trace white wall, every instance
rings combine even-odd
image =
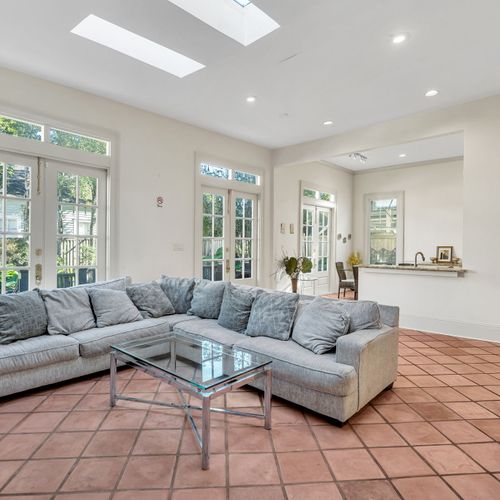
[[[362,150],[409,142],[428,137],[464,131],[463,234],[463,266],[469,270],[463,278],[442,282],[438,280],[431,286],[426,288],[425,297],[414,292],[409,281],[405,293],[413,296],[414,309],[407,313],[403,310],[402,324],[408,327],[426,325],[427,329],[453,334],[463,334],[467,331],[467,336],[500,341],[500,225],[499,221],[500,211],[500,95],[441,110],[425,112],[320,140],[280,149],[273,153],[273,164],[282,165],[308,162]]]
[[[436,253],[436,245],[453,245],[454,255],[461,258],[463,254],[463,159],[450,161],[442,161],[398,168],[386,169],[356,174],[354,180],[354,236],[353,249],[361,252],[364,262],[368,261],[366,242],[367,238],[366,227],[365,194],[404,191],[404,260],[412,263],[416,252],[422,251],[428,262]]]
[[[345,171],[317,162],[312,162],[275,168],[274,176],[274,267],[284,252],[289,255],[299,255],[300,231],[301,197],[300,186],[303,181],[322,188],[327,192],[336,193],[336,232],[346,236],[353,231],[352,224],[352,203],[353,175],[349,172]],[[344,243],[336,241],[336,234],[332,234],[336,260],[345,262],[351,251],[351,241]],[[331,283],[330,290],[335,290],[336,273],[332,267]],[[288,280],[283,280],[277,286],[282,289],[289,286]],[[285,234],[280,233],[280,223],[285,223],[287,228]],[[291,222],[295,227],[295,234],[291,235],[288,228]]]
[[[112,131],[118,138],[118,143],[113,152],[118,160],[113,174],[115,181],[112,202],[116,208],[116,215],[111,268],[111,275],[130,274],[136,282],[158,278],[160,273],[188,276],[194,273],[194,211],[195,153],[200,152],[263,169],[265,186],[264,207],[271,207],[272,180],[270,160],[270,153],[267,149],[89,94],[5,69],[0,69],[0,113],[3,106],[91,129],[95,127]],[[267,217],[263,231],[263,278],[267,279],[271,272],[267,267],[271,259],[271,220]],[[155,198],[159,195],[164,196],[166,203],[163,209],[156,208]],[[174,243],[183,245],[184,251],[173,251]]]

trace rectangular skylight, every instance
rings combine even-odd
[[[107,47],[176,76],[182,78],[205,67],[203,64],[150,40],[96,16],[91,14],[71,30],[72,33]]]
[[[247,46],[251,44],[280,27],[278,23],[252,3],[244,0],[169,0],[170,2],[217,30],[245,46]]]

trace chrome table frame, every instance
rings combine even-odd
[[[253,369],[230,378],[206,390],[199,388],[146,362],[142,362],[133,356],[129,356],[122,352],[111,348],[110,359],[110,406],[114,408],[117,400],[133,401],[173,408],[183,409],[193,430],[197,441],[201,449],[202,461],[202,469],[206,471],[209,467],[210,426],[210,418],[211,412],[263,419],[265,429],[271,430],[271,418],[272,376],[271,363]],[[116,379],[118,360],[152,376],[166,382],[176,388],[180,396],[182,404],[154,401],[117,394]],[[265,376],[264,393],[264,414],[244,412],[223,408],[212,408],[210,400],[245,385],[260,376]],[[184,392],[202,400],[202,406],[195,406],[186,402]],[[201,411],[202,429],[201,434],[192,415],[191,410]]]

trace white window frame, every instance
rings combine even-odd
[[[372,201],[389,199],[393,198],[397,200],[397,213],[396,236],[396,265],[404,261],[404,213],[405,191],[392,191],[390,192],[386,192],[368,193],[364,195],[364,236],[365,234],[364,242],[366,261],[369,265],[370,261],[370,206]]]
[[[254,251],[257,250],[255,262],[255,279],[257,284],[261,282],[263,242],[263,224],[262,215],[264,212],[264,191],[266,183],[265,171],[262,169],[212,155],[199,152],[195,152],[195,179],[194,248],[194,271],[196,277],[202,277],[202,239],[200,236],[202,233],[202,193],[204,187],[218,189],[224,189],[229,190],[230,194],[235,193],[243,194],[244,193],[253,194],[257,196],[257,222],[256,245]],[[252,184],[230,179],[223,179],[201,174],[200,167],[202,163],[212,164],[212,165],[245,172],[259,176],[260,180],[259,184]],[[226,208],[230,210],[231,199]]]
[[[26,138],[0,133],[0,150],[30,157],[100,169],[106,171],[106,185],[107,191],[106,202],[106,226],[108,230],[106,237],[106,264],[105,279],[118,274],[118,245],[114,243],[118,241],[118,216],[114,193],[118,193],[118,159],[114,151],[118,150],[119,136],[113,131],[106,129],[74,122],[70,123],[58,119],[54,117],[38,115],[19,108],[14,108],[0,104],[0,115],[35,123],[43,126],[43,141],[38,141]],[[77,134],[102,140],[109,142],[108,155],[102,155],[59,146],[49,142],[49,135],[51,127]]]

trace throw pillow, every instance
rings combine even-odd
[[[37,336],[47,333],[47,315],[43,301],[36,291],[29,291],[17,294],[7,295],[0,295],[0,344],[8,344],[15,341]]]
[[[160,285],[162,289],[167,296],[174,307],[176,313],[181,314],[186,314],[190,307],[193,295],[193,291],[195,284],[195,280],[191,278],[171,278],[163,275],[160,279]]]
[[[253,303],[256,297],[256,293],[247,289],[238,288],[229,283],[225,289],[218,319],[218,324],[221,326],[239,333],[244,333],[247,327]]]
[[[134,304],[145,318],[156,318],[168,315],[175,314],[175,310],[172,304],[158,283],[154,282],[152,283],[131,285],[126,288],[126,292]]]
[[[206,319],[217,319],[219,315],[224,293],[226,286],[226,282],[214,282],[206,280],[202,280],[197,282],[194,288],[190,309],[188,311],[187,315],[194,315]]]
[[[349,330],[350,318],[348,313],[341,303],[323,298],[317,298],[305,307],[302,313],[296,322],[293,329],[292,338],[295,342],[317,354],[323,354],[335,348],[337,340],[340,336],[345,335]]]
[[[345,308],[351,317],[349,331],[350,333],[358,330],[367,329],[378,329],[382,327],[380,311],[378,304],[372,301],[339,301]]]
[[[94,328],[96,325],[89,298],[88,289],[84,287],[70,287],[72,288],[48,290],[38,290],[45,304],[48,320],[48,333],[53,335],[60,334],[69,334]]]
[[[261,336],[265,336],[285,341],[289,339],[299,299],[299,295],[283,292],[262,292],[255,300],[253,305],[247,327],[246,334],[253,337]]]
[[[88,293],[91,299],[95,315],[98,328],[142,320],[142,315],[130,299],[126,292],[118,290],[94,288],[89,288]]]

